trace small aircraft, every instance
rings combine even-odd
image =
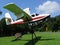
[[[31,25],[35,24],[36,25],[41,22],[45,20],[48,20],[46,19],[50,17],[50,14],[30,14],[30,12],[29,8],[27,8],[23,10],[13,3],[11,3],[6,5],[5,4],[4,8],[10,11],[16,15],[17,16],[17,20],[14,21],[10,15],[9,13],[5,13],[5,15],[6,25],[17,24],[22,24],[27,23]]]
[[[5,13],[5,19],[6,17],[5,21],[6,19],[6,25],[15,24],[20,24],[29,23],[38,23],[38,22],[43,20],[48,17],[49,17],[49,14],[43,14],[36,16],[34,14],[34,18],[32,14],[31,19],[32,20],[28,21],[29,20],[25,21],[23,19],[19,19],[15,21],[13,21],[13,20],[9,13]],[[31,25],[32,25],[33,24],[31,24]]]

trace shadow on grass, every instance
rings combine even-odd
[[[53,38],[49,38],[47,39],[40,39],[40,41],[45,41],[52,40],[56,40]]]
[[[23,39],[12,40],[12,42],[19,41],[29,41],[24,45],[34,45],[39,41],[45,41],[52,40],[56,40],[54,38],[42,39],[40,38],[42,37],[37,37],[32,40],[21,40]]]
[[[39,41],[45,41],[50,40],[54,40],[54,38],[48,39],[41,39],[41,37],[36,37],[38,38],[33,38],[35,39],[29,41],[24,45],[34,45]]]
[[[20,41],[22,39],[15,39],[10,42]]]
[[[35,43],[39,41],[41,38],[42,37],[37,37],[32,40],[28,41],[25,45],[35,45]]]

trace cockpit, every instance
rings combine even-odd
[[[37,14],[33,14],[30,16],[34,17],[40,15],[36,13]]]

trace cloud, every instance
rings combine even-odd
[[[57,2],[53,1],[48,1],[44,3],[39,5],[39,6],[35,8],[37,13],[47,13],[51,14],[56,12],[60,10],[60,6]]]

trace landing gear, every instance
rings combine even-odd
[[[34,41],[35,41],[33,37],[35,36],[35,38],[37,38],[34,32],[32,35],[32,45],[34,45]]]
[[[34,32],[30,33],[32,34],[32,45],[34,45],[34,41],[36,40],[33,39],[34,35],[36,39],[37,39],[36,35],[33,29],[32,31]]]

